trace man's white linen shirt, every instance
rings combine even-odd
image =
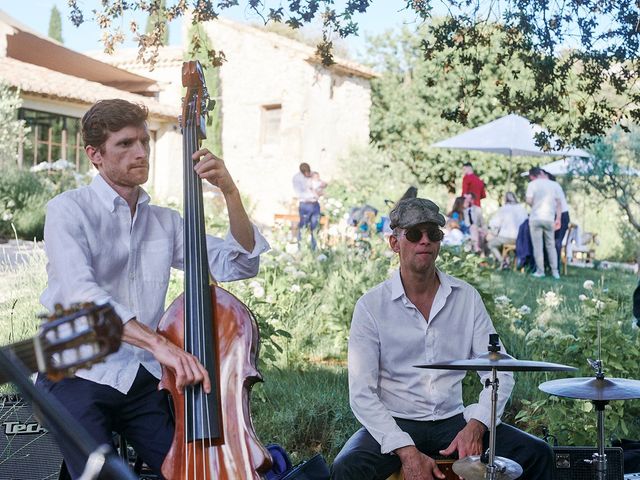
[[[437,270],[440,283],[427,321],[405,294],[399,271],[395,271],[391,278],[375,287],[359,299],[355,307],[349,338],[348,359],[350,403],[355,416],[381,446],[381,454],[391,453],[398,448],[414,444],[410,436],[399,428],[393,417],[421,421],[442,420],[463,412],[466,420],[477,419],[486,426],[490,425],[491,409],[490,389],[483,389],[478,403],[464,407],[462,400],[462,382],[466,371],[420,369],[417,365],[473,358],[486,353],[490,334],[496,332],[478,292],[467,283]],[[512,373],[499,372],[497,414],[499,418],[511,393],[514,383]],[[490,377],[490,372],[479,372],[482,383]]]
[[[555,220],[557,209],[557,202],[561,201],[560,193],[561,189],[557,183],[545,178],[538,178],[529,182],[526,193],[527,202],[531,204],[530,222],[534,220],[552,222]]]
[[[109,302],[125,323],[133,318],[155,331],[163,313],[171,267],[183,269],[184,260],[183,243],[183,220],[177,211],[149,204],[150,196],[141,188],[134,218],[126,201],[113,190],[100,175],[96,175],[91,185],[62,193],[48,203],[45,226],[45,249],[47,256],[48,285],[40,299],[42,304],[52,312],[55,302],[67,307],[73,303],[93,301],[99,304]],[[225,239],[207,236],[207,246],[210,272],[217,281],[229,281],[255,276],[259,268],[259,255],[270,248],[265,239],[254,226],[255,246],[252,252],[248,252],[228,233]],[[122,343],[120,350],[109,356],[106,361],[75,373],[79,377],[111,386],[123,393],[128,393],[140,364],[159,379],[161,372],[160,366],[151,353],[127,343]]]

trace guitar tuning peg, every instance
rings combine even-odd
[[[216,102],[216,100],[214,99],[209,99],[207,105],[207,111],[211,111],[215,108]]]

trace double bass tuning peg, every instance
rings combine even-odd
[[[211,111],[215,108],[216,103],[215,99],[208,99],[206,107],[206,110],[210,112]]]

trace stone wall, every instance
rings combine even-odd
[[[369,138],[370,80],[375,74],[364,66],[342,60],[330,68],[323,67],[314,56],[314,48],[274,33],[223,19],[218,19],[204,25],[214,49],[224,51],[227,60],[220,69],[223,155],[229,169],[244,196],[250,198],[251,216],[260,223],[271,224],[274,213],[286,212],[293,200],[292,178],[301,162],[306,162],[326,180],[330,180],[339,172],[339,161],[354,147],[367,145]],[[135,52],[120,52],[113,58],[103,57],[99,59],[157,80],[160,88],[159,100],[165,104],[180,105],[182,92],[181,79],[182,49],[174,47],[166,47],[161,51],[158,63],[153,71],[135,62]],[[158,137],[158,158],[153,175],[152,189],[157,195],[181,198],[181,175],[175,161],[165,148],[175,148],[175,139],[163,141]],[[272,129],[266,128],[270,118]],[[274,118],[279,116],[278,128]]]

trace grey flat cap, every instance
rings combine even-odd
[[[410,198],[399,201],[389,214],[391,229],[398,228],[408,228],[423,223],[435,223],[442,227],[445,225],[445,218],[439,211],[439,207],[433,202],[427,199],[419,198]]]

